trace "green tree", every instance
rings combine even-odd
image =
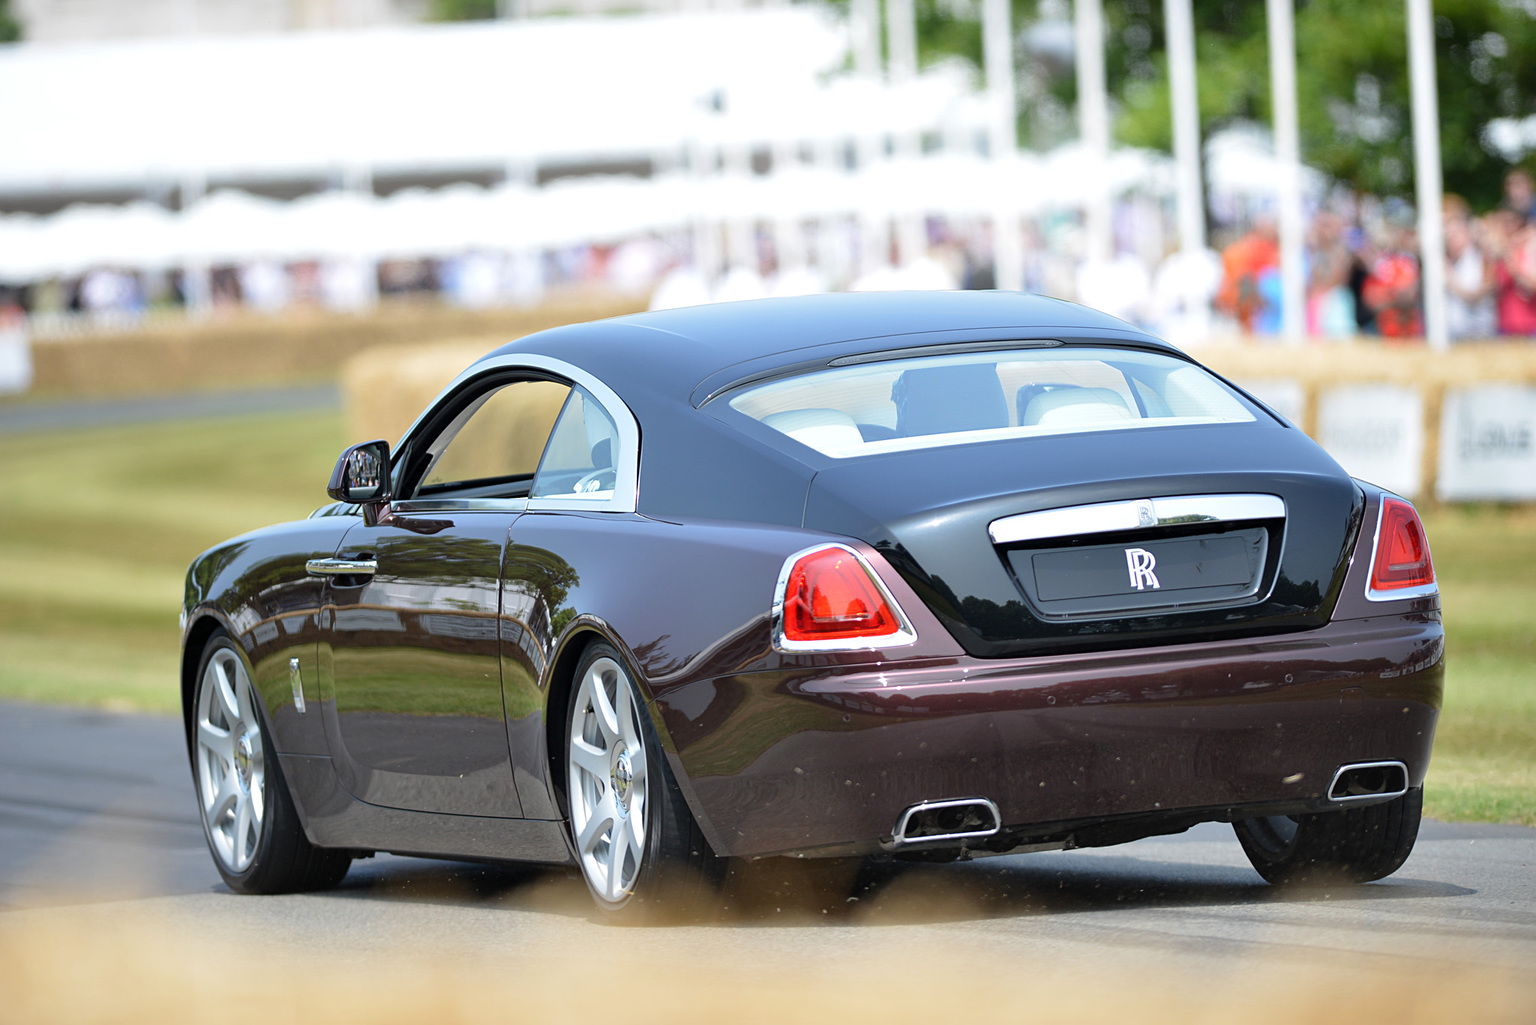
[[[1404,0],[1297,0],[1296,29],[1299,70],[1298,98],[1303,160],[1358,190],[1382,194],[1413,194],[1410,97]],[[1508,162],[1487,143],[1486,126],[1496,118],[1536,115],[1536,6],[1527,0],[1434,0],[1444,186],[1484,209],[1497,203]],[[1199,105],[1204,134],[1244,121],[1268,123],[1271,118],[1266,8],[1257,0],[1194,0]],[[1116,112],[1115,132],[1121,143],[1171,150],[1171,119],[1162,0],[1105,0],[1106,73]],[[1012,0],[1022,142],[1043,147],[1073,136],[1076,84],[1069,54],[1041,44],[1042,15],[1071,18],[1071,3],[1060,0]],[[917,0],[920,61],[961,58],[981,71],[980,0]],[[849,0],[828,0],[845,11]]]
[[[1359,191],[1410,196],[1414,187],[1405,3],[1400,0],[1364,4],[1349,0],[1305,0],[1297,10],[1298,103],[1303,160]],[[1495,118],[1525,116],[1536,110],[1536,19],[1521,5],[1500,0],[1435,0],[1437,77],[1445,187],[1484,209],[1497,203],[1507,162],[1486,142],[1486,125]],[[1263,5],[1255,3],[1195,3],[1197,68],[1202,129],[1207,133],[1239,120],[1270,120],[1267,28]],[[1151,44],[1140,64],[1121,40],[1119,60],[1111,47],[1110,66],[1121,78],[1111,86],[1122,101],[1116,131],[1126,143],[1168,149],[1171,145],[1171,120],[1163,44],[1162,3],[1125,4],[1142,10],[1124,19],[1124,29],[1139,22]]]
[[[452,21],[487,20],[496,18],[498,14],[496,0],[431,0],[428,15],[428,20],[445,22]]]
[[[10,9],[10,0],[0,0],[0,44],[16,42],[22,38],[23,33],[21,24],[14,16]]]

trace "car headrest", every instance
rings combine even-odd
[[[921,368],[904,371],[892,386],[892,399],[897,409],[897,436],[907,437],[1008,427],[1009,421],[1007,401],[993,363],[983,363]]]
[[[852,417],[841,410],[827,408],[810,408],[772,413],[762,418],[762,422],[797,441],[823,452],[861,445],[864,438]]]
[[[1120,394],[1111,389],[1070,386],[1054,388],[1030,399],[1021,417],[1021,425],[1036,425],[1050,427],[1070,427],[1131,420],[1134,416]]]

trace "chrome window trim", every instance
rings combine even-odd
[[[640,431],[632,412],[615,392],[592,374],[565,361],[538,354],[505,354],[479,361],[462,372],[427,406],[402,436],[397,451],[411,440],[432,411],[451,394],[470,382],[501,371],[522,369],[540,371],[566,379],[584,388],[607,412],[613,420],[619,436],[620,450],[615,461],[616,480],[612,491],[590,496],[559,496],[524,500],[526,511],[547,511],[570,510],[633,513],[637,509]]]
[[[1366,577],[1365,598],[1371,602],[1384,602],[1433,596],[1438,594],[1438,574],[1434,582],[1413,587],[1384,590],[1375,589],[1372,582],[1387,498],[1395,498],[1408,504],[1417,513],[1411,502],[1395,494],[1384,492],[1379,503],[1369,558],[1366,567]],[[1423,541],[1432,566],[1433,558],[1429,548],[1427,533],[1423,533]],[[1422,533],[1422,518],[1419,525]]]
[[[1284,499],[1272,494],[1214,494],[1173,496],[1066,507],[1013,515],[992,521],[987,529],[994,544],[1005,544],[1161,527],[1190,523],[1215,523],[1286,518]]]
[[[523,497],[509,498],[440,499],[421,499],[391,502],[391,511],[401,514],[436,512],[521,512],[526,508],[528,499]]]
[[[782,565],[777,581],[771,611],[771,631],[775,650],[793,653],[867,651],[909,646],[917,641],[916,632],[909,619],[884,582],[859,552],[850,546],[839,542],[827,542],[806,547],[788,556]],[[897,616],[899,629],[895,634],[879,638],[850,638],[809,641],[789,640],[784,635],[784,597],[789,577],[795,564],[806,555],[826,549],[839,549],[852,555],[875,585],[883,599]]]

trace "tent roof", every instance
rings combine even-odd
[[[759,111],[814,96],[821,77],[841,66],[847,48],[843,32],[826,14],[805,6],[727,12],[431,25],[335,32],[68,45],[28,44],[0,47],[0,124],[5,124],[5,144],[0,147],[0,190],[131,186],[198,175],[216,178],[288,177],[356,170],[388,173],[639,155],[674,150],[704,133],[729,136],[732,111]],[[710,108],[723,98],[724,118]]]

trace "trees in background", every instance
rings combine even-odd
[[[10,0],[0,0],[0,44],[20,41],[22,37],[22,27],[10,10]]]
[[[1296,16],[1300,120],[1304,161],[1344,184],[1375,195],[1413,195],[1406,19],[1404,0],[1298,0]],[[1512,160],[1531,160],[1532,152],[1501,153],[1486,129],[1494,119],[1536,117],[1536,0],[1434,0],[1444,188],[1464,195],[1479,209],[1497,204],[1503,175]],[[1237,122],[1270,122],[1266,5],[1255,0],[1194,0],[1200,112],[1205,135]],[[1122,143],[1171,150],[1171,121],[1162,0],[1104,0],[1108,84],[1116,105],[1115,134]],[[1046,148],[1075,136],[1071,0],[1012,0],[1021,143]],[[981,72],[980,0],[916,0],[920,57],[924,64],[959,58]],[[827,0],[845,10],[849,0]]]

